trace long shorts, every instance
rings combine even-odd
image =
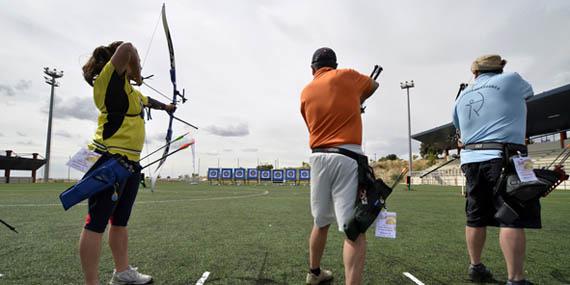
[[[357,162],[353,159],[344,155],[333,153],[313,153],[310,157],[311,170],[310,193],[310,198],[311,212],[314,219],[314,224],[320,228],[329,225],[336,220],[339,231],[344,231],[343,226],[349,221],[353,214],[356,198],[358,183],[357,167]]]
[[[105,231],[106,227],[109,222],[115,226],[127,226],[127,225],[138,190],[141,177],[140,171],[131,175],[123,188],[119,190],[117,201],[113,201],[112,197],[115,191],[113,187],[104,190],[92,196],[88,200],[88,213],[85,219],[85,223],[84,228],[94,232],[101,233]],[[112,157],[107,154],[103,154],[92,168],[86,174],[95,169],[103,163]],[[134,164],[138,162],[130,162]]]
[[[515,210],[519,214],[519,218],[510,224],[503,223],[495,219],[494,215],[502,204],[503,200],[494,195],[494,188],[500,178],[502,170],[503,163],[502,159],[498,158],[482,162],[463,164],[461,168],[466,177],[466,200],[465,209],[467,220],[467,226],[474,227],[481,227],[492,226],[516,228],[541,228],[540,204],[538,198],[526,202],[522,205],[515,201],[507,201]]]

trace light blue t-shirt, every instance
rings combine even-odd
[[[453,125],[460,130],[462,142],[466,144],[485,142],[496,142],[524,144],[526,131],[526,118],[527,112],[525,100],[533,95],[533,87],[517,73],[501,73],[503,74],[484,73],[478,76],[460,95],[456,101],[453,112]],[[501,157],[501,150],[468,150],[461,150],[461,164],[486,161],[492,159]]]

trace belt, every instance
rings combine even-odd
[[[481,142],[483,143],[478,143],[466,144],[463,148],[463,149],[472,150],[504,150],[504,148],[506,144],[505,143],[487,142]]]
[[[329,148],[320,148],[312,149],[312,153],[335,153],[347,156],[357,161],[357,162],[363,158],[366,162],[367,161],[367,157],[363,155],[343,148],[331,147]]]

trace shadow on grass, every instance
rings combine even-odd
[[[558,270],[555,270],[551,272],[551,276],[555,279],[563,284],[570,284],[570,279],[568,276],[564,276],[564,274]]]

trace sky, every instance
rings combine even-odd
[[[192,152],[183,151],[167,159],[160,175],[173,177],[198,171],[204,176],[208,167],[253,167],[259,163],[269,163],[279,167],[298,167],[309,159],[308,133],[300,112],[300,92],[311,79],[310,59],[315,49],[326,46],[336,50],[340,68],[352,68],[368,75],[376,63],[385,68],[379,78],[380,88],[368,101],[363,120],[364,130],[363,147],[368,157],[377,158],[394,153],[406,159],[408,151],[407,107],[405,90],[400,90],[400,82],[414,79],[415,87],[410,89],[412,134],[450,122],[453,103],[460,82],[471,81],[470,65],[475,58],[483,54],[498,53],[508,60],[506,71],[516,71],[532,84],[536,94],[570,83],[570,1],[538,1],[522,0],[500,1],[425,1],[419,0],[385,1],[335,0],[247,1],[214,0],[210,1],[167,1],[166,10],[176,56],[177,81],[189,100],[178,108],[175,115],[200,127],[190,135],[196,140],[196,165],[192,164]],[[157,28],[162,1],[97,1],[95,5],[80,1],[0,1],[0,36],[3,40],[0,49],[0,151],[11,150],[22,155],[35,152],[45,155],[50,88],[43,80],[43,67],[65,71],[56,89],[51,149],[50,178],[68,177],[67,159],[92,139],[96,126],[97,111],[93,104],[92,89],[82,78],[81,68],[95,48],[119,40],[131,42],[136,46],[143,62],[143,75],[155,74],[147,83],[167,94],[171,92],[168,49],[161,23]],[[147,138],[143,155],[163,144],[169,116],[153,110],[153,120],[146,122]],[[190,130],[185,125],[174,122],[174,136]],[[165,101],[161,96],[142,86],[143,94]],[[72,170],[68,173],[73,178],[82,177],[80,172]],[[419,153],[419,143],[414,141],[412,153]],[[29,176],[29,172],[15,172],[15,176]]]

